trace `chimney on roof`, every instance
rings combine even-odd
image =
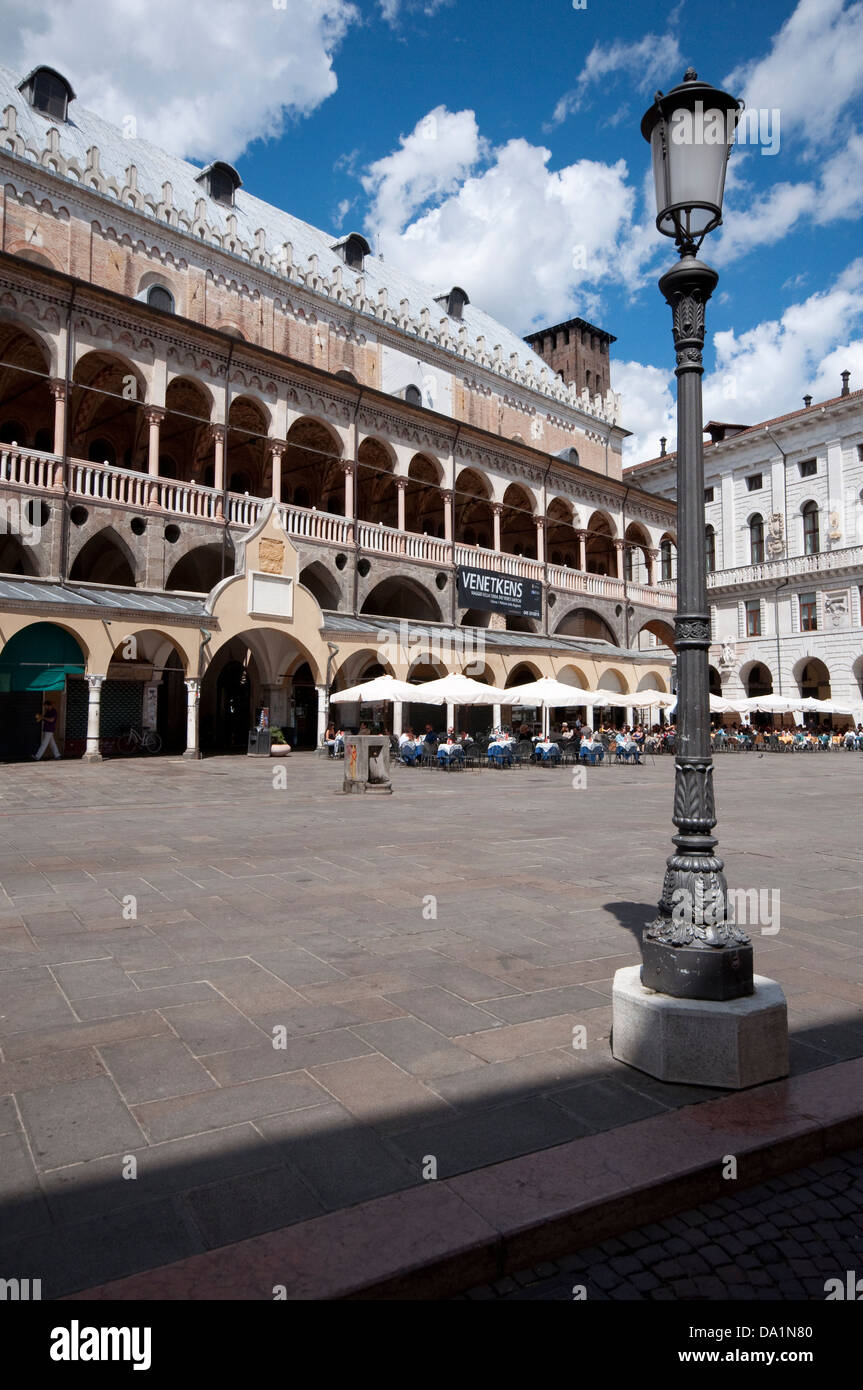
[[[841,373],[842,385],[841,396],[845,397],[850,394],[849,384],[850,378],[850,371],[846,370]]]
[[[666,448],[667,442],[667,437],[660,437],[660,457],[665,457],[667,452]]]
[[[806,409],[810,408],[812,403],[812,399],[813,399],[811,395],[805,395],[803,398],[804,405]]]

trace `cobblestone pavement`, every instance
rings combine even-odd
[[[283,790],[268,759],[238,758],[8,765],[0,775],[0,1275],[42,1278],[45,1298],[98,1283],[418,1184],[424,1155],[435,1154],[442,1178],[699,1102],[716,1092],[662,1084],[613,1062],[609,1046],[613,973],[639,960],[639,928],[653,914],[669,849],[673,763],[588,770],[586,787],[574,787],[570,768],[456,772],[396,769],[393,797],[342,797],[339,766],[311,755],[293,755]],[[724,757],[717,764],[720,847],[735,887],[781,889],[781,931],[756,938],[757,969],[781,981],[789,997],[793,1071],[804,1071],[863,1054],[863,926],[859,802],[863,756],[832,754],[810,758]],[[585,1027],[587,1047],[573,1049],[574,1027]]]
[[[845,1288],[848,1270],[863,1279],[863,1148],[818,1163],[595,1246],[460,1295],[462,1299],[512,1301],[572,1301],[578,1286],[585,1288],[587,1300],[825,1300],[825,1280],[839,1278]]]

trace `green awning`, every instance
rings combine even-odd
[[[85,668],[84,656],[78,643],[70,633],[52,623],[40,622],[29,626],[13,636],[0,653],[0,692],[58,692],[64,690],[67,675],[83,676]]]

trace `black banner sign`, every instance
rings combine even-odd
[[[538,581],[465,566],[458,566],[458,605],[462,607],[542,619],[542,584]]]

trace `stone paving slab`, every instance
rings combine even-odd
[[[28,1183],[0,1174],[0,1219],[20,1199],[56,1236],[56,1260],[38,1230],[0,1240],[0,1267],[34,1264],[50,1296],[142,1269],[264,1228],[269,1217],[245,1177],[265,1173],[272,1227],[423,1183],[418,1165],[433,1134],[440,1170],[449,1175],[620,1127],[706,1100],[712,1093],[665,1086],[620,1066],[610,1057],[610,991],[615,969],[638,962],[640,926],[652,915],[669,847],[673,764],[600,771],[576,791],[566,769],[471,773],[455,779],[397,768],[395,796],[379,800],[341,797],[337,767],[299,754],[290,761],[287,792],[273,790],[270,765],[250,758],[0,767],[0,1134],[19,1136]],[[781,889],[782,925],[778,936],[755,936],[759,970],[786,984],[797,1075],[863,1054],[863,865],[857,828],[862,759],[827,754],[820,760],[719,758],[716,773],[721,850],[732,886]],[[142,1156],[175,1153],[173,1179]],[[139,1177],[126,1181],[116,1159],[136,1155]],[[136,1215],[153,1210],[152,1240]],[[573,1050],[573,1029],[584,1029],[587,1047]],[[111,1243],[113,1211],[127,1214]],[[54,1200],[74,1188],[75,1203]]]

